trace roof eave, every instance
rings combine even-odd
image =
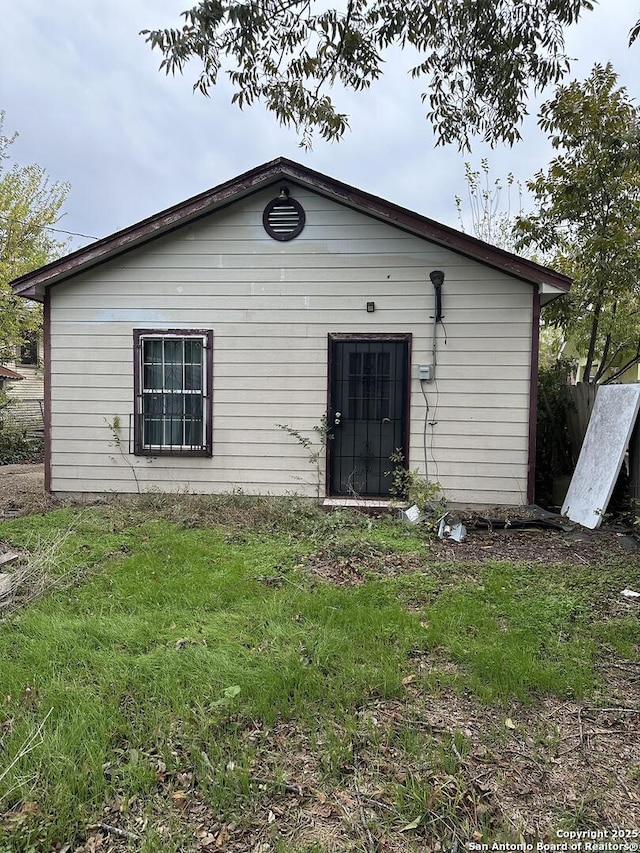
[[[220,185],[106,237],[22,276],[14,280],[11,285],[16,295],[38,300],[43,298],[43,288],[111,259],[175,229],[188,224],[258,189],[265,184],[277,179],[280,174],[276,171],[273,175],[266,169],[279,161],[272,161],[237,178]]]
[[[0,365],[0,379],[8,381],[21,381],[26,378],[24,376],[10,369]]]
[[[485,264],[539,286],[546,285],[558,290],[558,296],[570,289],[571,279],[546,267],[524,259],[416,213],[317,172],[285,158],[278,158],[163,211],[23,276],[11,283],[16,295],[42,301],[45,288],[196,220],[270,184],[283,179],[291,179],[322,195]]]
[[[560,295],[569,291],[573,279],[549,268],[523,258],[478,239],[373,195],[287,161],[288,165],[294,167],[291,176],[322,194],[328,195],[348,206],[364,211],[380,219],[480,262],[512,274],[532,284],[547,285],[558,289]],[[305,170],[298,175],[296,167]],[[327,194],[327,187],[333,191]],[[312,178],[319,178],[318,183]]]

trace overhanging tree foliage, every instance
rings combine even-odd
[[[55,238],[53,231],[49,230],[58,220],[69,189],[67,183],[50,183],[45,171],[38,165],[7,167],[10,156],[10,148],[16,137],[3,135],[4,113],[0,111],[0,363],[12,360],[15,347],[25,341],[25,335],[41,327],[40,305],[15,296],[9,284],[11,280],[32,270],[59,256],[67,244]]]
[[[612,379],[640,360],[640,125],[640,112],[623,87],[617,87],[617,75],[610,64],[603,67],[596,64],[587,80],[559,87],[554,98],[542,106],[539,125],[548,133],[553,146],[559,153],[551,162],[546,172],[540,171],[528,185],[536,201],[537,213],[519,218],[516,226],[523,246],[534,246],[553,257],[551,264],[575,279],[569,297],[553,303],[547,310],[546,320],[562,329],[579,353],[586,358],[585,381],[598,382],[615,368]]]
[[[183,14],[183,27],[142,31],[148,43],[162,52],[161,68],[168,73],[183,72],[191,59],[203,67],[194,88],[206,94],[217,84],[220,73],[226,73],[235,90],[232,100],[241,107],[260,101],[285,125],[292,125],[303,134],[303,144],[309,144],[314,130],[327,139],[340,139],[348,125],[348,117],[335,106],[328,92],[334,86],[359,91],[367,88],[382,75],[385,55],[393,46],[408,50],[416,59],[409,71],[414,78],[426,78],[427,89],[422,98],[428,105],[427,115],[440,143],[453,141],[468,148],[471,136],[478,133],[491,143],[517,140],[529,93],[559,82],[568,68],[563,37],[565,27],[577,21],[581,13],[594,7],[592,0],[367,0],[344,0],[340,7],[329,8],[313,0],[202,0]]]

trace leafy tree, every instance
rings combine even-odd
[[[595,65],[587,80],[559,87],[554,98],[542,106],[539,122],[558,154],[551,162],[547,170],[538,172],[528,186],[535,199],[537,213],[517,219],[520,245],[537,248],[553,257],[551,264],[575,279],[570,297],[552,303],[546,315],[547,321],[562,329],[580,355],[586,356],[585,381],[599,382],[613,365],[620,365],[616,376],[640,359],[640,285],[637,278],[640,265],[640,112],[623,87],[617,88],[617,76],[611,65]]]
[[[312,0],[199,0],[194,7],[182,13],[183,27],[143,31],[146,41],[164,55],[160,67],[168,73],[183,72],[192,58],[203,66],[194,88],[206,95],[217,83],[220,72],[226,72],[235,90],[232,100],[240,107],[261,101],[282,124],[295,126],[303,135],[303,144],[310,144],[314,130],[327,139],[340,139],[348,125],[347,116],[338,110],[327,92],[335,85],[357,92],[370,87],[381,75],[391,47],[406,49],[417,59],[409,74],[428,81],[422,100],[428,104],[427,117],[433,124],[440,143],[454,141],[467,148],[472,135],[480,132],[489,143],[517,140],[528,94],[558,83],[569,67],[564,51],[563,30],[595,5],[593,0],[364,0],[344,0],[340,8],[329,8]]]
[[[11,360],[15,347],[24,342],[26,333],[39,330],[42,323],[40,305],[15,296],[9,284],[11,280],[36,268],[59,256],[67,244],[54,237],[50,229],[57,221],[70,186],[63,183],[50,183],[45,171],[39,165],[21,166],[15,164],[7,169],[7,163],[10,159],[10,148],[17,137],[3,135],[4,112],[0,112],[0,363]]]

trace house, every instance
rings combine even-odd
[[[607,381],[626,384],[640,382],[640,361],[633,361],[625,355],[615,358],[598,380],[599,384]],[[575,371],[575,383],[586,382],[585,370],[587,361],[586,357],[576,357],[577,364]],[[595,362],[592,366],[591,376],[596,375],[600,367],[600,362]],[[568,354],[571,355],[571,348],[567,347]]]
[[[42,336],[36,332],[30,332],[24,344],[16,347],[11,359],[2,362],[2,368],[14,374],[20,381],[19,385],[10,384],[6,389],[13,400],[36,400],[41,401],[44,397],[44,376],[42,368],[44,353],[43,349]]]
[[[42,366],[44,357],[42,336],[34,332],[28,334],[26,341],[20,346],[16,347],[15,352],[10,360],[2,362],[2,367],[19,376],[20,384],[12,385],[7,389],[14,400],[31,400],[42,401],[44,396],[44,382]]]
[[[29,334],[25,343],[17,347],[12,359],[0,365],[0,389],[4,391],[10,403],[4,411],[4,423],[19,427],[34,435],[42,435],[43,427],[44,381],[42,368],[43,360],[43,349],[42,336],[34,332]]]
[[[248,493],[324,495],[336,499],[385,497],[389,494],[391,457],[398,450],[409,467],[439,481],[448,500],[459,503],[523,505],[533,499],[539,307],[570,289],[569,278],[286,159],[279,158],[15,280],[14,292],[45,303],[45,357],[46,485],[54,494],[153,491],[209,493],[240,489]],[[281,424],[314,441],[325,416],[330,435],[317,484],[307,451]]]

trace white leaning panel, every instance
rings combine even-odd
[[[602,386],[598,391],[578,461],[561,511],[563,515],[587,528],[594,529],[600,525],[615,486],[640,408],[640,383]]]

